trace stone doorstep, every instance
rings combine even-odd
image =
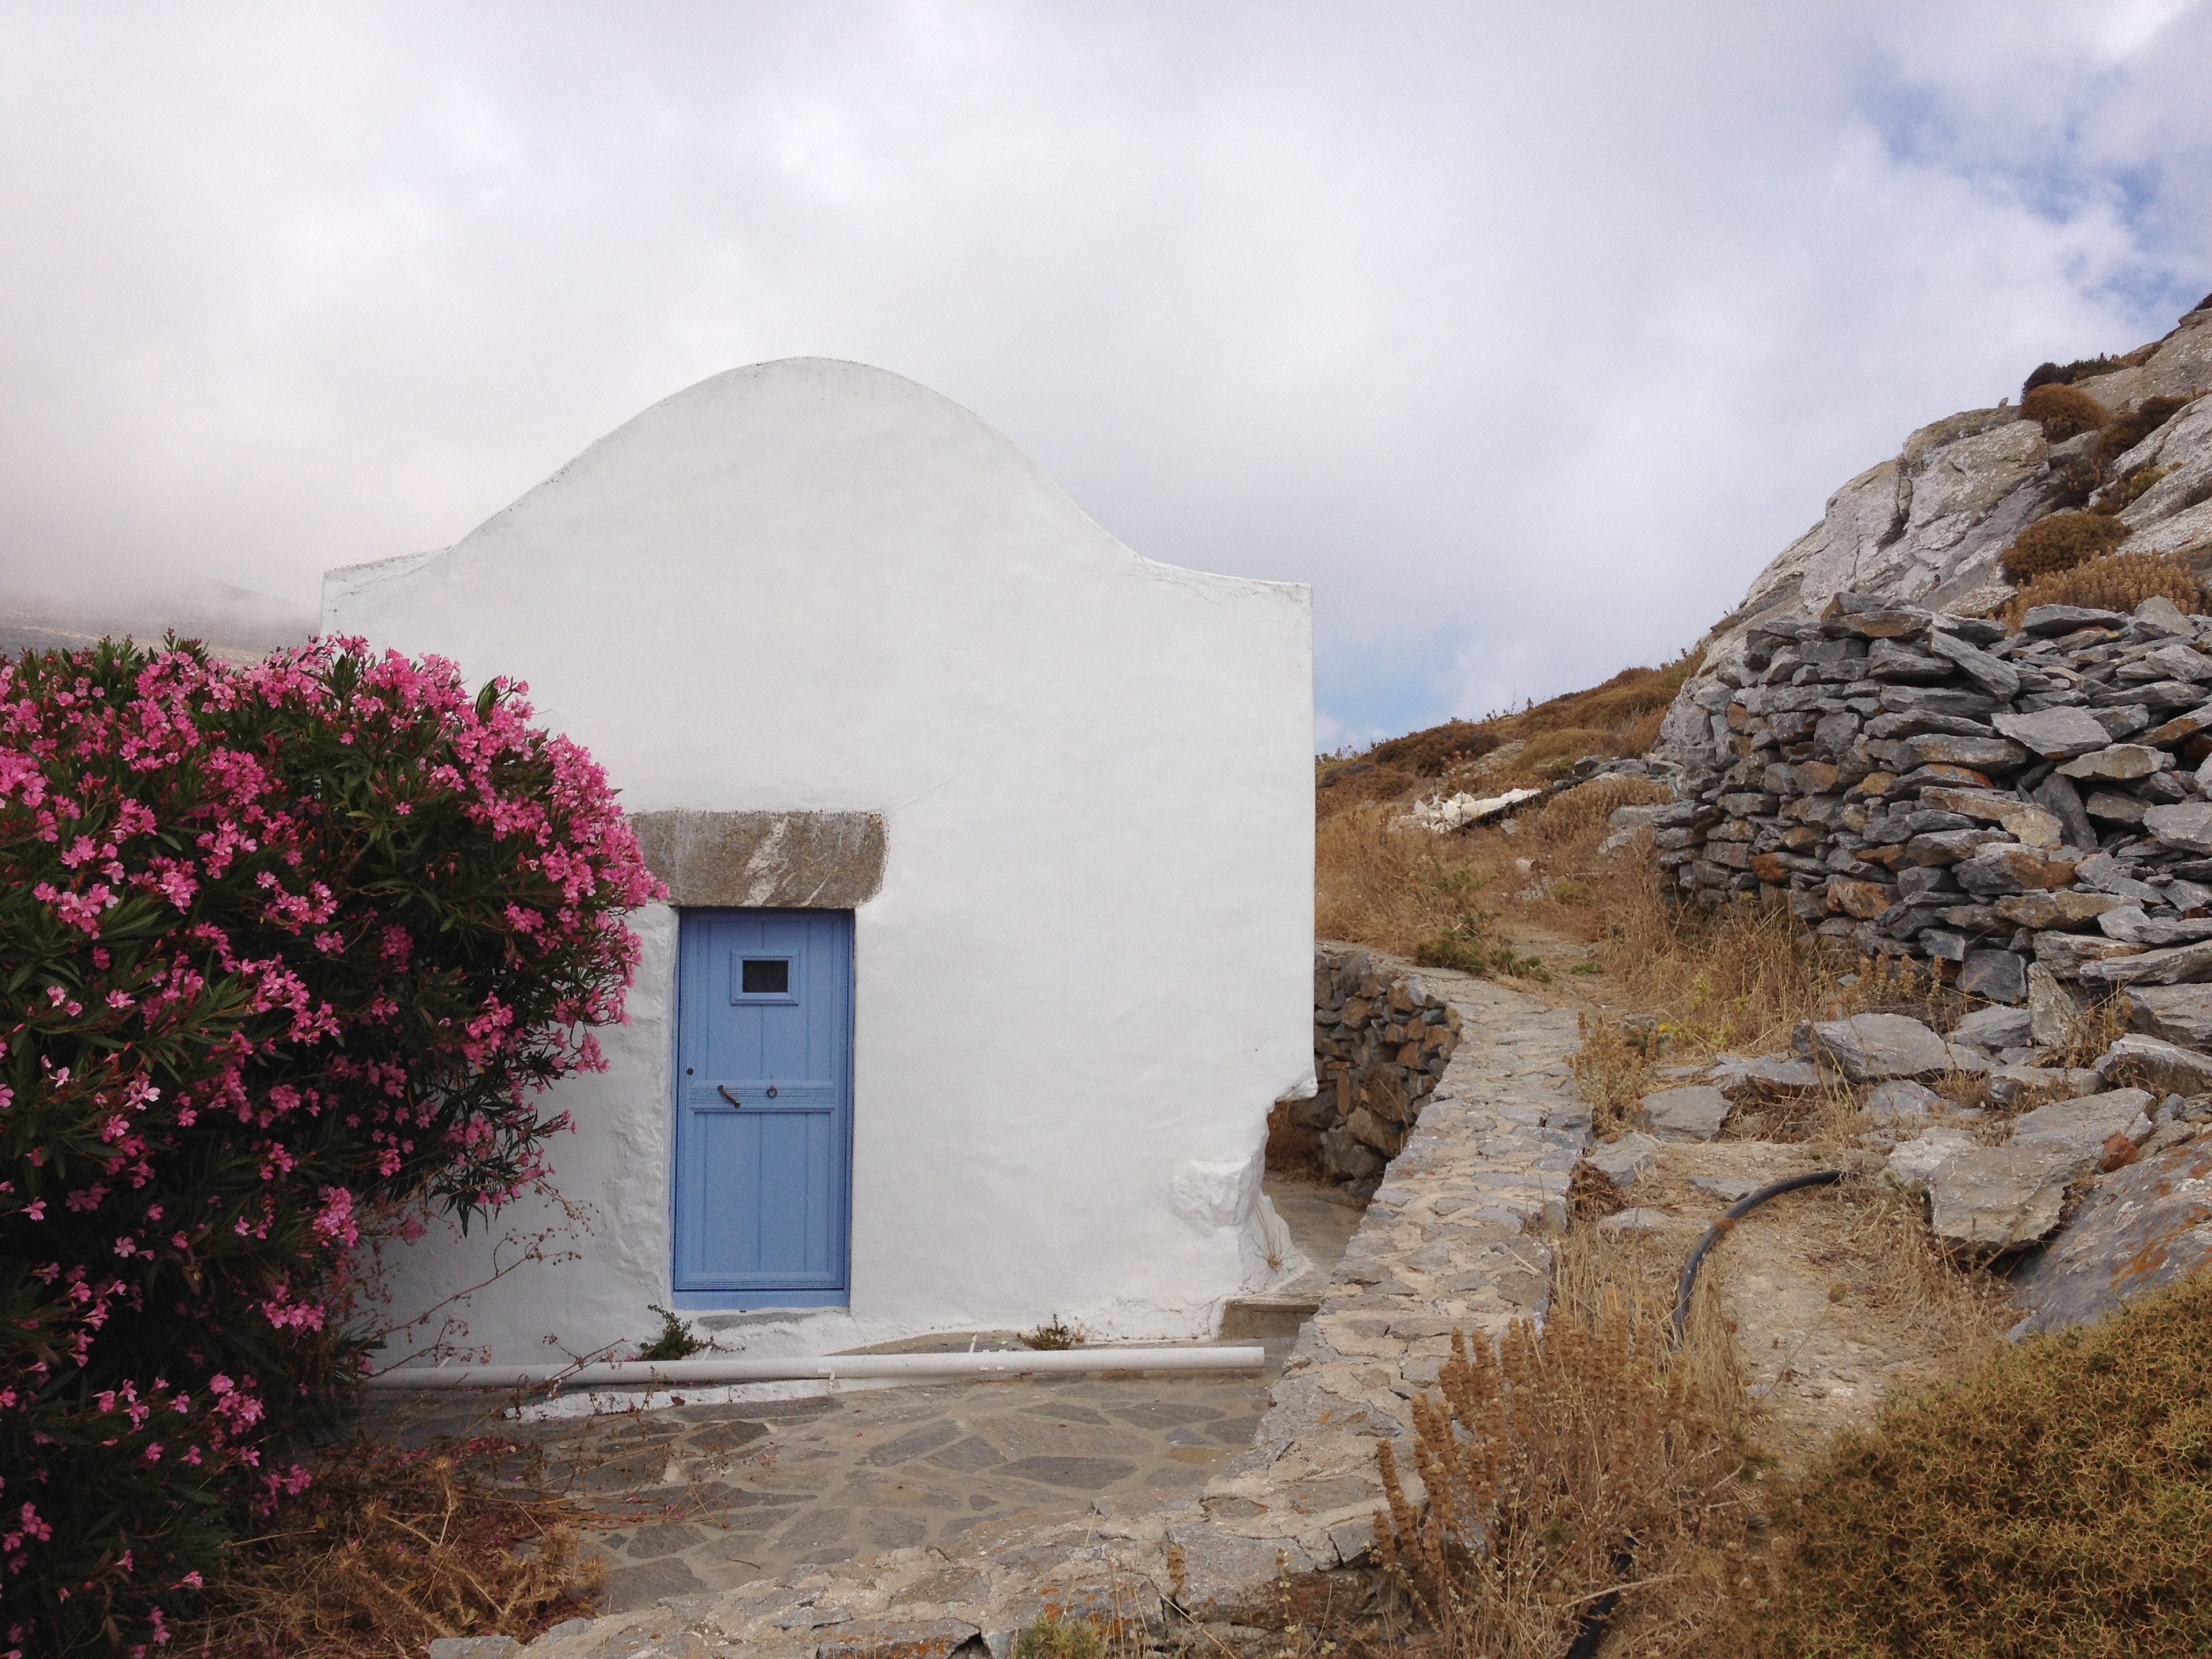
[[[1233,1298],[1225,1304],[1218,1337],[1219,1342],[1229,1343],[1297,1336],[1302,1325],[1319,1312],[1319,1297],[1253,1297]]]

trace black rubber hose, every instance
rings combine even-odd
[[[1688,1258],[1679,1278],[1677,1298],[1673,1316],[1673,1337],[1678,1346],[1683,1340],[1697,1272],[1706,1254],[1731,1230],[1735,1222],[1772,1198],[1795,1190],[1836,1183],[1843,1178],[1843,1170],[1826,1170],[1796,1176],[1756,1190],[1730,1206],[1717,1222],[1709,1228]]]

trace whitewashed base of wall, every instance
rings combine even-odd
[[[1254,1600],[1279,1573],[1329,1570],[1360,1562],[1371,1545],[1371,1514],[1381,1500],[1375,1441],[1411,1434],[1411,1400],[1435,1381],[1455,1328],[1499,1334],[1514,1317],[1542,1316],[1549,1306],[1553,1241],[1565,1226],[1569,1177],[1590,1139],[1591,1115],[1573,1085],[1576,1016],[1488,981],[1426,969],[1421,977],[1459,1013],[1463,1037],[1418,1126],[1389,1169],[1312,1321],[1304,1327],[1250,1448],[1223,1468],[1196,1504],[1048,1527],[974,1553],[906,1549],[558,1628],[524,1650],[534,1659],[708,1659],[708,1656],[851,1656],[893,1649],[924,1659],[975,1644],[1006,1659],[1014,1634],[1047,1608],[1156,1620],[1171,1602],[1200,1618],[1218,1617]]]

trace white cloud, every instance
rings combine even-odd
[[[1152,556],[1318,585],[1322,731],[1356,735],[1520,702],[1671,654],[1723,610],[1838,485],[1929,418],[2008,393],[2034,362],[2137,344],[2212,283],[2212,117],[2197,84],[2212,53],[2212,8],[2148,2],[2124,6],[1022,6],[16,9],[0,15],[0,561],[21,568],[191,569],[307,599],[324,566],[450,542],[645,403],[732,364],[805,351],[858,357],[915,375],[1000,425],[1115,533]]]

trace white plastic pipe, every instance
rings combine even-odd
[[[501,1365],[402,1366],[362,1379],[371,1389],[528,1389],[598,1386],[655,1387],[789,1381],[879,1378],[920,1379],[1119,1370],[1245,1370],[1263,1369],[1266,1352],[1259,1346],[1241,1346],[1120,1348],[856,1354],[778,1358],[714,1358],[651,1362],[604,1362],[579,1365]]]

